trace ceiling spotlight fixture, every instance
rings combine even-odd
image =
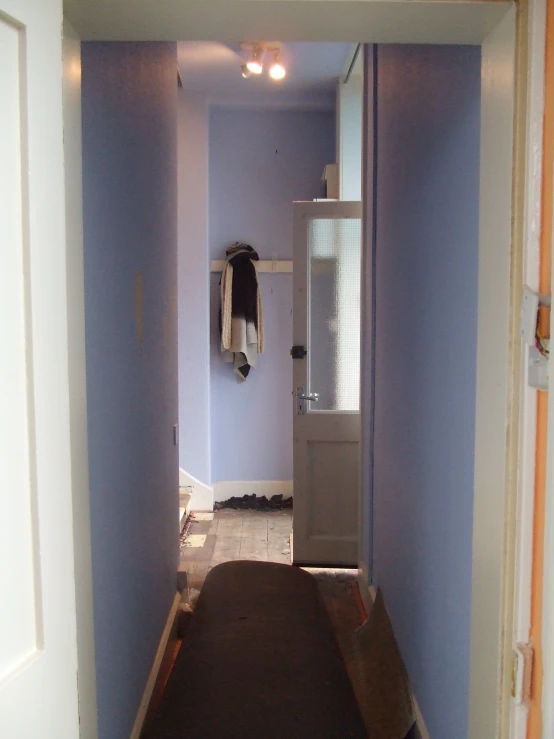
[[[250,73],[258,75],[262,73],[263,69],[262,56],[263,58],[263,48],[256,46],[253,50],[251,60],[247,62],[246,66]]]
[[[282,80],[286,75],[286,71],[280,60],[279,52],[277,51],[274,56],[273,64],[271,66],[269,72],[270,77],[275,80]]]
[[[249,57],[248,61],[240,65],[240,71],[243,78],[247,78],[261,75],[264,70],[264,55],[272,55],[272,63],[268,70],[269,77],[276,81],[282,80],[286,75],[286,70],[281,60],[282,43],[278,41],[245,41],[240,44],[241,51],[248,53]]]

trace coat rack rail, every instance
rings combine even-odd
[[[293,273],[293,260],[260,260],[254,263],[258,273]],[[211,272],[222,272],[225,265],[225,260],[211,260]]]

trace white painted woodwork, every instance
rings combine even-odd
[[[374,124],[374,79],[373,60],[374,52],[373,45],[364,45],[363,52],[363,129],[365,133],[362,143],[362,203],[363,211],[362,234],[361,328],[360,355],[361,372],[360,381],[360,407],[361,419],[360,452],[361,467],[360,472],[359,527],[359,569],[370,583],[372,578],[373,525],[372,521],[373,509],[372,487],[373,473],[372,445],[373,441],[373,409],[374,405],[373,392],[374,387],[373,366],[374,303],[375,299],[373,265],[374,239],[374,159],[375,155]]]
[[[338,86],[337,101],[338,143],[339,187],[340,199],[348,201],[361,200],[362,188],[362,144],[363,140],[362,131],[363,103],[363,76],[360,69],[361,62],[356,64],[355,71],[350,77],[348,82],[340,81]],[[362,59],[362,53],[358,53],[357,61]]]
[[[510,385],[511,296],[510,291],[511,249],[515,36],[515,12],[513,9],[499,24],[482,46],[482,80],[480,206],[477,374],[472,605],[470,675],[469,739],[500,736],[497,732],[505,698],[500,689],[507,669],[505,643],[502,636],[506,615],[504,598],[506,522],[509,482],[506,472],[509,459],[507,437],[512,389]]]
[[[293,432],[294,504],[293,521],[294,543],[294,563],[346,565],[358,566],[358,523],[360,413],[352,411],[331,411],[317,410],[315,405],[307,404],[307,413],[298,416],[296,393],[298,387],[309,388],[308,376],[310,356],[309,323],[309,304],[310,300],[309,277],[308,230],[311,218],[330,219],[362,218],[361,203],[331,201],[294,203],[293,253],[294,259],[293,286],[293,344],[306,346],[308,353],[306,358],[293,360],[293,385],[292,392]]]
[[[96,676],[93,613],[88,453],[86,378],[84,299],[82,164],[81,78],[81,42],[70,24],[64,19],[63,34],[63,88],[67,263],[68,315],[70,415],[72,463],[73,521],[75,536],[75,580],[77,615],[77,649],[79,684],[79,714],[81,739],[95,739],[97,734]]]
[[[0,613],[0,735],[12,738],[41,736],[68,739],[79,737],[74,539],[72,493],[72,451],[70,441],[70,402],[68,356],[68,293],[67,289],[62,91],[62,5],[56,0],[0,0],[0,190],[0,240],[3,262],[3,285],[0,295],[0,327],[4,360],[0,364],[0,380],[3,390],[0,417],[0,542],[2,607]]]
[[[543,588],[543,684],[542,703],[543,715],[543,737],[549,737],[554,736],[554,702],[552,698],[554,694],[554,547],[554,390],[549,392],[548,411],[547,481],[546,488],[545,533]],[[554,245],[554,227],[551,241]],[[553,266],[552,278],[554,278],[554,264]],[[554,201],[552,207],[554,211]]]
[[[527,74],[527,108],[524,120],[526,142],[532,154],[525,163],[525,176],[523,214],[523,226],[522,283],[539,292],[540,226],[544,97],[544,71],[546,0],[536,0],[528,5]],[[516,651],[516,645],[530,643],[533,552],[534,499],[535,477],[537,391],[528,386],[528,347],[522,343],[519,389],[520,411],[519,427],[520,463],[518,468],[515,537],[514,607],[511,648]],[[529,709],[528,701],[517,702],[514,698],[510,701],[509,724],[509,739],[526,739]]]
[[[181,603],[182,594],[178,591],[174,597],[163,632],[162,633],[144,691],[130,736],[130,739],[140,739],[144,726],[145,721],[163,662],[167,652],[170,639],[175,638],[177,634],[179,613],[179,607]]]
[[[179,489],[186,489],[191,495],[190,506],[190,510],[199,511],[213,510],[214,496],[214,488],[203,483],[182,468],[179,468]]]

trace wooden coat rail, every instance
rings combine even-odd
[[[292,260],[261,260],[254,262],[257,273],[293,273],[293,264]],[[222,272],[225,264],[225,260],[211,260],[211,272]]]

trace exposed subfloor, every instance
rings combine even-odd
[[[200,590],[209,570],[220,563],[241,559],[266,561],[291,564],[290,537],[292,530],[292,511],[288,509],[277,511],[264,512],[248,510],[223,509],[214,513],[213,520],[193,520],[187,533],[187,539],[197,536],[206,536],[202,546],[194,547],[186,547],[181,548],[180,571],[186,571],[189,588]]]

